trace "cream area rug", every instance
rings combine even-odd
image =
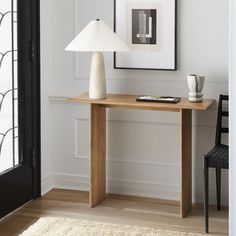
[[[186,233],[182,232],[170,231],[150,228],[146,227],[142,227],[123,225],[94,222],[85,221],[81,220],[60,218],[45,217],[40,219],[19,236],[203,236],[203,234]]]

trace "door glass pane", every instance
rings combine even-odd
[[[7,170],[11,169],[19,164],[18,145],[18,106],[17,87],[18,83],[17,76],[17,0],[0,0],[0,174]]]

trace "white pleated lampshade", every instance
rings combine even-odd
[[[117,35],[108,27],[104,21],[97,19],[99,20],[94,20],[89,23],[72,41],[65,49],[65,50],[70,51],[82,51],[103,52],[127,51],[129,51],[129,49],[127,45],[117,37]]]

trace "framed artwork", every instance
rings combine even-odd
[[[176,70],[176,0],[114,0],[114,29],[120,39],[124,41],[129,47],[131,51],[129,52],[114,52],[114,68],[121,69],[132,69],[155,70]]]

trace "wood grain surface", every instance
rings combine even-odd
[[[68,101],[75,103],[76,103],[99,104],[109,108],[122,108],[133,109],[154,110],[158,110],[171,111],[178,112],[182,109],[201,110],[206,110],[216,102],[215,100],[211,99],[204,99],[202,103],[197,103],[189,102],[187,98],[181,98],[180,102],[176,104],[169,103],[153,102],[137,102],[136,99],[139,95],[114,94],[108,94],[106,99],[90,99],[88,93],[84,93],[76,97],[71,98],[70,97]]]
[[[180,217],[183,218],[190,212],[192,204],[192,110],[198,110],[202,111],[206,110],[215,103],[215,100],[209,99],[205,99],[200,103],[195,103],[189,102],[186,98],[182,98],[178,104],[154,102],[136,102],[137,95],[115,94],[108,94],[106,99],[90,99],[88,93],[84,93],[77,97],[70,98],[69,101],[77,103],[85,103],[91,105],[90,128],[90,206],[93,207],[102,201],[105,197],[106,192],[105,179],[105,166],[106,158],[105,160],[106,144],[105,132],[106,120],[106,108],[121,108],[153,110],[169,111],[180,112],[180,138],[181,142],[180,153]]]
[[[101,222],[117,224],[132,225],[142,227],[148,227],[186,232],[199,233],[204,233],[204,226],[203,205],[194,205],[190,214],[184,219],[179,218],[179,206],[177,202],[135,197],[114,195],[108,195],[104,201],[97,208],[90,208],[89,203],[89,196],[88,192],[84,192],[69,190],[54,189],[41,198],[34,200],[15,212],[0,221],[0,236],[14,236],[18,235],[34,223],[41,217],[59,217]],[[216,206],[210,206],[210,232],[209,236],[228,236],[228,209],[223,207],[221,211],[217,211]]]
[[[90,206],[93,207],[95,206],[105,198],[106,190],[106,108],[99,106],[101,105],[91,104],[90,128],[90,167]]]
[[[184,109],[180,112],[180,146],[180,214],[182,218],[186,216],[191,211],[192,203],[192,110],[188,110]]]

